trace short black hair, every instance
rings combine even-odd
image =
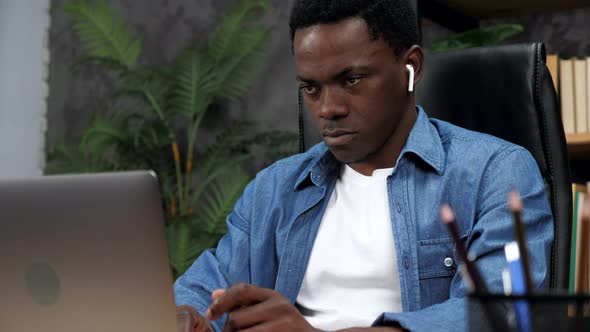
[[[289,23],[292,41],[294,40],[295,32],[300,29],[323,23],[334,23],[348,18],[357,17],[364,19],[368,27],[373,41],[382,38],[392,48],[396,56],[414,45],[418,45],[420,41],[417,17],[410,0],[296,0],[292,9]]]

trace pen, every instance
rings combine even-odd
[[[508,263],[510,276],[512,294],[517,295],[525,295],[527,291],[525,280],[525,276],[519,248],[518,244],[515,242],[510,242],[505,245],[505,255]],[[530,307],[526,300],[516,300],[514,304],[514,310],[516,317],[518,328],[520,332],[531,332],[532,330],[531,324]]]

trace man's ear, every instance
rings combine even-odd
[[[414,85],[418,84],[422,76],[423,70],[423,65],[424,53],[421,47],[417,45],[414,45],[404,52],[403,60],[405,59],[404,63],[404,67],[408,65],[411,65],[414,71]]]

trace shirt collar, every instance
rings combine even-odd
[[[339,170],[340,162],[336,159],[323,142],[321,142],[310,149],[313,149],[316,155],[305,169],[300,175],[295,184],[294,189],[297,190],[305,183],[311,182],[317,186],[322,186],[325,182],[330,173]]]
[[[440,175],[443,173],[445,166],[446,158],[440,135],[437,128],[431,123],[429,118],[421,106],[417,106],[418,115],[404,148],[400,154],[398,161],[407,153],[413,153],[429,165]]]
[[[413,153],[433,168],[439,175],[443,173],[445,164],[445,155],[440,136],[437,129],[431,122],[421,106],[417,106],[418,115],[405,146],[402,150],[396,164],[397,165],[403,156],[407,153]],[[306,181],[310,181],[317,186],[322,186],[331,173],[339,169],[340,164],[326,146],[323,142],[311,148],[316,155],[310,163],[300,175],[293,189],[298,190]]]

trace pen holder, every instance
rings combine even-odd
[[[590,331],[590,294],[575,295],[571,294],[546,294],[524,295],[473,294],[468,297],[468,331],[487,332],[503,331],[528,332],[561,331],[565,332],[574,331]],[[528,321],[525,328],[519,323],[519,319]],[[526,306],[525,315],[518,307],[522,309],[523,305]]]

